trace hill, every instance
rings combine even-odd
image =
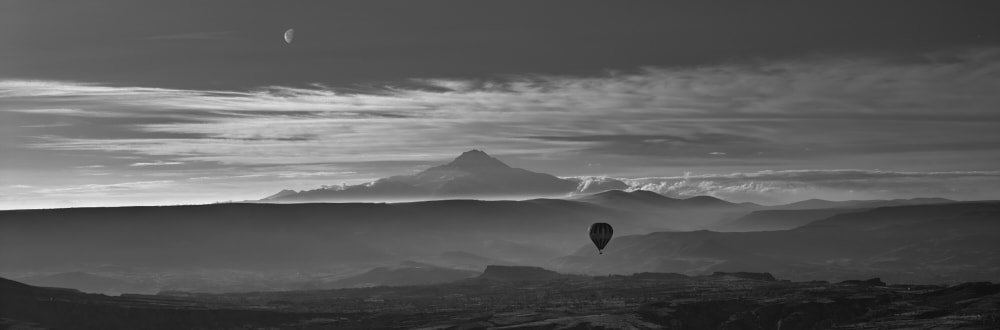
[[[601,206],[610,209],[616,209],[636,215],[646,223],[655,226],[669,228],[673,230],[697,230],[711,227],[737,219],[746,213],[760,208],[759,205],[747,203],[733,203],[709,196],[697,196],[684,199],[678,199],[665,196],[652,191],[638,190],[628,192],[620,190],[609,190],[604,192],[570,198],[573,200]]]
[[[623,211],[580,202],[545,199],[524,201],[495,201],[451,200],[390,204],[360,203],[286,204],[225,204],[155,207],[90,208],[0,211],[0,264],[6,274],[75,274],[34,278],[39,284],[68,286],[103,292],[115,293],[142,284],[143,291],[169,288],[209,288],[213,291],[256,288],[261,282],[278,289],[306,280],[312,275],[341,274],[348,270],[367,269],[404,260],[420,260],[469,269],[482,269],[483,264],[508,263],[540,265],[553,258],[570,253],[588,239],[584,230],[597,219],[615,219],[616,231],[624,235],[664,229],[644,225],[638,217]],[[119,282],[103,282],[113,267],[128,267],[133,269],[114,276]],[[466,255],[441,255],[449,251],[464,251]]]
[[[767,271],[783,278],[806,280],[811,279],[841,279],[879,276],[895,281],[934,283],[945,281],[968,281],[993,279],[1000,275],[1000,220],[1000,202],[968,202],[962,203],[885,207],[865,211],[842,213],[790,230],[759,232],[664,232],[618,237],[609,244],[604,255],[598,256],[587,246],[583,246],[575,254],[554,260],[552,268],[561,272],[605,273],[627,273],[644,271],[701,274],[716,271]]]
[[[319,283],[315,285],[324,288],[349,288],[383,286],[401,286],[438,284],[456,281],[477,276],[478,272],[466,270],[453,269],[415,262],[406,262],[393,267],[377,267],[359,275],[326,283]]]
[[[808,209],[854,208],[862,209],[863,208],[871,208],[891,206],[917,205],[926,204],[942,204],[953,203],[957,201],[941,198],[914,198],[910,199],[874,200],[859,200],[833,201],[818,199],[812,199],[786,204],[767,207],[771,209],[793,210]]]
[[[722,224],[712,229],[729,232],[734,231],[763,231],[784,230],[791,229],[805,225],[815,221],[831,217],[838,214],[864,211],[868,209],[837,208],[823,208],[819,209],[791,209],[763,210],[753,211],[733,221]]]
[[[559,279],[566,276],[556,272],[539,267],[515,266],[488,265],[482,274],[476,278],[483,279],[503,281],[539,281]]]
[[[974,205],[993,205],[989,203],[959,203],[874,209],[864,212],[844,213],[789,231],[766,233],[719,233],[700,231],[759,210],[759,206],[730,203],[712,198],[675,199],[647,191],[624,192],[615,190],[572,199],[540,199],[515,201],[442,200],[404,203],[343,203],[291,204],[239,203],[204,205],[0,211],[0,260],[5,275],[38,284],[71,287],[93,292],[117,293],[130,291],[187,290],[206,292],[260,291],[289,289],[318,278],[337,280],[408,259],[453,269],[480,270],[487,265],[520,265],[543,266],[560,271],[606,273],[658,271],[697,274],[712,271],[752,271],[820,278],[867,277],[884,268],[901,276],[924,276],[943,269],[949,274],[960,274],[967,267],[972,280],[990,270],[991,253],[977,254],[995,231],[986,222],[961,220],[987,211],[960,211]],[[616,232],[609,251],[630,246],[629,257],[617,265],[614,257],[592,259],[594,250],[584,230],[597,221],[612,223]],[[953,219],[952,228],[934,221]]]

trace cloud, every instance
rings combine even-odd
[[[729,159],[808,159],[849,154],[955,151],[957,147],[996,153],[1000,148],[994,141],[1000,137],[987,123],[1000,123],[1000,114],[990,110],[1000,106],[1000,78],[1000,50],[978,49],[950,54],[950,61],[942,61],[939,54],[928,54],[918,60],[905,62],[876,58],[837,59],[819,58],[779,62],[751,62],[696,68],[647,68],[632,74],[610,74],[596,77],[516,76],[494,81],[441,80],[425,79],[416,82],[439,89],[387,87],[349,93],[317,85],[310,89],[274,86],[247,91],[205,91],[134,87],[117,87],[75,82],[1,81],[0,96],[13,104],[46,107],[51,110],[25,110],[53,115],[111,115],[138,118],[126,127],[131,132],[150,134],[150,138],[90,139],[83,137],[50,138],[31,147],[64,150],[115,150],[150,155],[176,155],[182,160],[201,160],[234,163],[294,163],[331,161],[326,155],[363,154],[371,159],[412,158],[417,154],[440,158],[475,144],[498,153],[577,151],[592,155],[618,155],[634,157],[673,157],[725,161]],[[153,134],[187,136],[192,138],[153,138]],[[239,147],[253,145],[254,152],[241,152]],[[159,113],[168,118],[141,119]],[[938,134],[921,134],[930,129]]]
[[[61,127],[65,127],[72,126],[72,124],[66,123],[55,123],[51,124],[47,124],[29,125],[22,125],[18,127],[25,128],[46,128]]]
[[[276,176],[283,178],[297,178],[320,177],[339,177],[348,174],[356,174],[356,172],[348,171],[344,171],[340,172],[287,172],[277,173]]]
[[[261,177],[268,176],[267,174],[247,174],[245,175],[241,175],[219,176],[208,176],[192,177],[188,179],[192,181],[209,180],[229,180],[238,179],[253,178],[257,178]]]
[[[84,112],[78,109],[54,108],[44,108],[40,109],[9,109],[5,111],[11,111],[29,113],[43,114],[56,115],[78,115],[84,113]]]
[[[27,109],[5,109],[5,111],[25,113],[25,114],[54,116],[67,117],[128,117],[127,114],[102,111],[87,110],[67,108],[31,108]],[[41,125],[30,125],[33,127],[49,127],[68,126],[65,124],[45,124]]]
[[[953,171],[929,172],[862,170],[853,169],[815,170],[772,170],[715,174],[687,174],[680,176],[633,178],[599,176],[571,177],[565,178],[580,182],[575,194],[589,194],[613,189],[630,191],[639,190],[652,191],[676,198],[685,198],[707,195],[738,202],[752,202],[764,204],[788,203],[813,198],[822,198],[834,200],[867,199],[886,199],[928,197],[944,197],[958,199],[993,199],[1000,190],[1000,171]]]
[[[153,162],[141,162],[130,164],[129,166],[135,167],[156,166],[176,165],[185,164],[182,162],[169,162],[159,161],[160,160]]]
[[[857,199],[884,199],[926,197],[945,197],[961,199],[993,198],[1000,190],[1000,171],[954,171],[926,172],[842,169],[838,170],[775,170],[721,174],[688,174],[681,176],[616,179],[627,184],[630,190],[648,190],[676,197],[689,197],[701,195],[708,195],[736,201],[748,201],[769,204],[790,202],[812,198],[824,198],[836,200]]]
[[[87,83],[64,81],[27,80],[0,80],[0,98],[14,99],[19,98],[48,97],[60,97],[61,99],[50,100],[55,102],[66,101],[79,101],[101,97],[121,98],[119,100],[136,99],[146,100],[197,95],[202,94],[198,92],[157,88],[137,87],[103,86],[95,83]]]
[[[97,193],[118,191],[145,190],[160,189],[175,182],[172,180],[160,180],[158,181],[147,181],[129,182],[109,184],[88,184],[84,185],[55,188],[40,189],[34,192],[41,194],[52,195],[64,195],[86,193]]]
[[[576,178],[566,178],[580,182],[575,193],[578,194],[587,194],[596,193],[609,190],[625,190],[631,187],[620,179],[618,179],[607,177],[580,177]]]
[[[705,180],[791,180],[805,182],[838,182],[843,181],[870,180],[886,178],[938,178],[942,179],[972,177],[1000,177],[1000,171],[955,171],[933,172],[898,171],[865,170],[855,169],[837,169],[835,170],[769,170],[745,173],[713,174],[706,174],[696,175],[688,173],[683,176],[642,178],[632,179],[637,181],[658,180],[690,180],[694,179]]]
[[[902,58],[880,55],[862,55],[734,62],[696,67],[649,67],[626,73],[615,72],[592,76],[516,75],[487,79],[416,79],[395,85],[343,89],[316,84],[305,87],[271,86],[235,91],[113,86],[87,82],[0,80],[0,148],[18,158],[78,154],[139,157],[133,170],[177,163],[215,168],[189,177],[221,177],[258,174],[226,170],[259,166],[317,164],[335,164],[335,170],[315,170],[319,173],[357,172],[372,178],[413,171],[414,164],[433,164],[472,148],[485,149],[522,167],[562,175],[653,176],[686,171],[743,173],[758,178],[699,178],[645,183],[669,193],[753,194],[758,192],[807,193],[841,195],[835,183],[789,184],[790,168],[883,168],[892,173],[993,170],[1000,161],[1000,112],[1000,48],[979,48],[921,54]],[[73,126],[44,126],[66,118],[73,119]],[[784,177],[769,179],[763,169],[777,170]],[[835,172],[840,179],[871,173]],[[296,174],[283,177],[295,181],[308,176]],[[896,181],[930,179],[913,175]],[[893,189],[917,189],[897,182]],[[872,177],[882,181],[892,175],[881,173]],[[31,130],[16,130],[34,124]]]

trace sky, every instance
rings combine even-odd
[[[314,189],[323,185],[356,184],[441,164],[470,149],[481,149],[513,166],[561,176],[628,179],[635,189],[650,189],[674,196],[710,195],[737,201],[784,203],[811,198],[850,199],[941,197],[966,200],[997,199],[1000,193],[1000,26],[998,2],[974,1],[775,2],[561,1],[96,1],[53,2],[14,0],[0,3],[0,209],[185,204],[257,199],[284,189]],[[286,44],[281,35],[289,28],[296,29],[294,43]]]

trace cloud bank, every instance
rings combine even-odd
[[[270,86],[246,91],[187,90],[105,85],[83,82],[0,80],[0,120],[3,130],[0,146],[6,154],[26,161],[3,163],[4,181],[21,185],[17,178],[38,179],[45,175],[27,165],[58,157],[68,168],[99,165],[105,168],[76,169],[108,172],[120,182],[126,174],[140,182],[168,176],[172,179],[256,175],[264,167],[290,172],[346,173],[342,180],[357,180],[413,171],[473,148],[484,149],[519,166],[560,175],[606,175],[614,177],[668,176],[672,179],[685,172],[708,173],[742,172],[759,177],[727,178],[723,177],[638,181],[667,193],[686,194],[702,191],[735,196],[749,192],[780,191],[787,196],[826,193],[827,186],[807,188],[778,184],[767,175],[820,175],[787,170],[810,168],[848,181],[880,180],[892,173],[990,173],[1000,161],[1000,112],[1000,49],[984,48],[929,53],[906,57],[870,56],[813,57],[792,60],[748,61],[697,67],[653,67],[588,77],[519,75],[487,80],[417,79],[400,85],[332,87],[317,84],[307,87]],[[916,189],[895,183],[891,188],[858,185],[858,189]],[[941,177],[913,175],[894,178],[923,181]],[[841,168],[858,168],[863,170],[829,171]],[[115,184],[103,181],[86,184]]]
[[[591,177],[578,177],[581,183],[578,193],[588,193],[610,189],[654,191],[671,197],[680,198],[707,195],[733,201],[767,204],[780,204],[815,198],[838,200],[889,199],[927,197],[941,197],[957,199],[994,199],[1000,190],[1000,171],[903,172],[845,169],[841,170],[790,170],[719,174],[690,174],[668,177],[626,178]],[[587,189],[598,185],[602,189]]]

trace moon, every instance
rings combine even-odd
[[[287,42],[285,43],[291,44],[293,40],[295,30],[293,29],[289,29],[284,32],[284,40]]]

